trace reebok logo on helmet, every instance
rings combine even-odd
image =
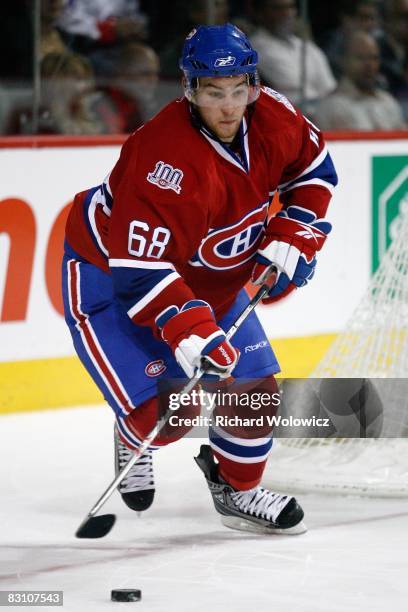
[[[231,66],[235,64],[236,60],[237,59],[233,56],[230,56],[222,58],[217,58],[214,64],[214,67],[218,67]]]

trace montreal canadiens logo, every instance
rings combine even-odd
[[[154,377],[158,376],[164,372],[167,368],[162,359],[152,361],[147,364],[145,368],[145,374],[150,377]]]
[[[259,208],[251,212],[238,222],[233,225],[212,231],[208,235],[203,241],[197,253],[198,258],[203,265],[216,270],[225,270],[237,267],[241,265],[252,258],[258,249],[267,216],[268,203],[266,203]]]

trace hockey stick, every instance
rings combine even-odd
[[[127,475],[134,465],[144,453],[168,421],[172,412],[169,408],[135,452],[126,465],[119,473],[89,512],[77,530],[75,535],[79,538],[101,538],[108,534],[112,528],[116,520],[115,514],[95,515],[111,496],[117,487]],[[237,331],[248,316],[262,299],[270,290],[276,279],[276,273],[272,272],[268,279],[268,283],[263,284],[226,333],[226,338],[229,340]],[[197,370],[195,377],[190,380],[179,394],[189,394],[196,385],[198,381],[207,371],[202,367]]]

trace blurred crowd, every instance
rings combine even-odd
[[[218,24],[231,21],[247,33],[259,54],[259,70],[262,83],[286,95],[324,130],[404,130],[408,121],[408,0],[212,0],[148,0],[3,0],[0,13],[0,134],[111,134],[132,132],[151,117],[171,99],[182,94],[178,61],[185,36],[197,23]]]

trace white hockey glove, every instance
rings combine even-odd
[[[278,271],[277,281],[263,302],[270,303],[278,300],[287,295],[296,288],[306,285],[314,274],[316,263],[315,255],[322,247],[332,227],[330,223],[322,219],[317,219],[313,212],[298,206],[293,205],[280,212],[269,221],[266,232],[257,254],[256,261],[252,274],[252,282],[256,285],[261,285],[269,275],[272,264]]]
[[[239,351],[233,347],[227,339],[223,330],[217,325],[210,307],[204,300],[191,300],[183,305],[181,310],[175,306],[171,306],[161,313],[156,319],[156,323],[161,332],[162,337],[171,347],[178,363],[189,378],[194,377],[196,370],[203,364],[207,373],[223,379],[229,377],[234,369],[239,357]]]

